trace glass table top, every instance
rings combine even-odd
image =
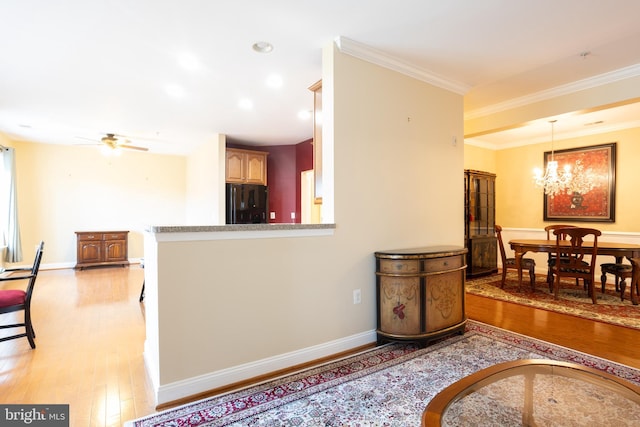
[[[436,395],[423,412],[422,426],[601,426],[610,425],[618,427],[640,425],[640,387],[607,373],[577,364],[549,360],[528,359],[498,364],[475,373],[458,381]]]

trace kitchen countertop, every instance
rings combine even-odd
[[[146,230],[153,233],[182,233],[205,232],[219,232],[242,231],[266,231],[289,230],[312,230],[335,229],[335,224],[308,224],[286,223],[270,223],[266,224],[246,224],[224,225],[212,225],[190,226],[185,225],[179,226],[151,226]]]

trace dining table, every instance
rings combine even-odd
[[[522,286],[522,270],[521,261],[524,255],[528,252],[538,252],[555,253],[557,249],[557,243],[556,239],[513,239],[508,242],[515,255],[515,262],[518,273],[518,280],[519,290]],[[615,256],[616,262],[621,262],[624,257],[630,260],[640,258],[640,245],[628,243],[621,243],[602,241],[597,241],[597,255]],[[634,283],[632,282],[630,287],[631,300],[634,305],[638,305],[638,298],[636,294],[633,290]],[[593,242],[584,241],[582,246],[585,250],[589,250],[593,248]],[[568,241],[560,241],[560,245],[570,247],[571,243]]]

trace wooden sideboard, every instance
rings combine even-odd
[[[464,332],[467,318],[465,311],[465,277],[467,249],[455,246],[432,246],[427,247],[376,252],[377,336],[378,345],[388,341],[429,341],[448,334]]]
[[[84,231],[82,232],[76,232],[77,240],[77,263],[75,268],[80,270],[86,267],[107,266],[117,265],[122,266],[129,265],[128,256],[128,231]]]

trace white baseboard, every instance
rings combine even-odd
[[[154,384],[156,403],[158,405],[178,400],[231,384],[246,380],[325,357],[333,355],[375,342],[376,338],[375,330],[365,332],[304,349],[221,370],[159,386]],[[144,363],[148,362],[146,355]]]
[[[59,263],[44,263],[40,265],[40,270],[47,270],[68,269],[74,269],[76,264],[75,262],[61,262]],[[130,258],[129,261],[130,265],[139,264],[141,263],[142,258]],[[29,267],[32,265],[30,264],[24,266]]]

